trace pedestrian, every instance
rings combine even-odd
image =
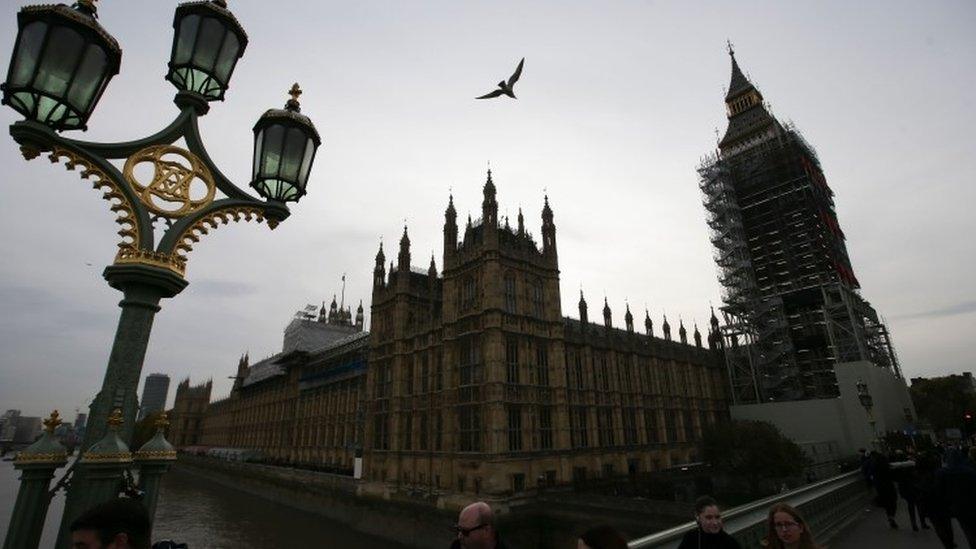
[[[95,506],[85,512],[70,524],[72,549],[150,549],[151,522],[147,510],[140,502],[127,498],[117,498]]]
[[[503,549],[507,547],[501,539],[496,529],[494,513],[487,503],[479,501],[464,507],[459,514],[458,521],[455,527],[456,538],[451,545],[451,549]]]
[[[577,549],[627,549],[627,542],[621,534],[611,527],[607,525],[602,525],[590,529],[585,532],[578,538]]]
[[[871,460],[865,448],[859,448],[859,467],[866,484],[870,488],[872,485],[872,481]]]
[[[976,491],[976,470],[966,457],[962,450],[954,448],[946,452],[946,465],[935,474],[935,493],[947,506],[949,515],[956,518],[968,542],[971,549],[976,549],[976,502],[972,499]]]
[[[787,503],[780,503],[772,506],[769,511],[767,522],[767,534],[763,544],[767,549],[822,549],[814,541],[807,524],[798,511]]]
[[[885,510],[889,525],[893,529],[897,529],[898,525],[894,518],[897,508],[897,494],[892,471],[888,459],[882,454],[876,451],[872,451],[871,456],[871,463],[872,479],[877,495],[876,500],[877,504]]]
[[[927,451],[920,455],[916,465],[917,477],[919,513],[923,518],[923,525],[925,517],[931,522],[937,536],[945,549],[951,549],[955,547],[953,530],[947,504],[937,491],[936,480],[936,472],[941,466],[941,458],[935,451]]]
[[[717,501],[709,496],[702,496],[695,501],[695,520],[697,528],[686,533],[677,549],[741,549],[740,544],[731,536],[723,530],[722,516]]]
[[[898,493],[905,502],[911,524],[913,531],[919,531],[919,520],[923,529],[928,529],[929,527],[926,523],[925,515],[919,512],[919,491],[918,487],[919,481],[918,461],[917,457],[911,466],[903,467],[897,470],[895,476]]]

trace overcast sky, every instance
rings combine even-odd
[[[563,313],[574,317],[581,284],[593,306],[607,296],[617,325],[622,323],[626,299],[640,319],[646,303],[653,317],[706,323],[709,303],[720,299],[695,168],[725,128],[724,90],[731,74],[725,39],[733,40],[739,61],[783,121],[793,120],[819,152],[863,295],[887,318],[906,378],[971,371],[976,321],[976,279],[974,275],[976,112],[976,3],[948,2],[507,2],[320,2],[231,0],[230,6],[251,38],[223,103],[216,103],[200,124],[212,158],[243,187],[249,179],[253,123],[266,108],[282,106],[291,83],[301,82],[302,106],[323,137],[306,196],[277,230],[244,222],[210,233],[191,252],[185,292],[161,305],[143,370],[171,375],[170,402],[180,379],[214,380],[214,398],[227,394],[238,357],[247,350],[254,361],[280,350],[283,329],[295,311],[339,293],[342,273],[347,273],[346,302],[369,306],[373,256],[382,237],[392,257],[406,218],[415,265],[426,266],[433,251],[441,268],[443,213],[451,187],[460,216],[479,216],[486,165],[491,161],[501,214],[515,217],[521,205],[529,229],[538,235],[543,194],[548,191],[558,233]],[[117,250],[114,217],[91,185],[42,157],[26,163],[9,137],[0,138],[0,235],[0,409],[17,408],[30,415],[84,410],[99,387],[118,318],[120,296],[100,275]],[[175,115],[174,88],[163,79],[171,45],[174,1],[99,2],[100,21],[123,47],[123,63],[90,121],[85,139],[112,141],[142,137],[164,126]],[[508,76],[523,55],[526,60],[516,99],[473,100]],[[0,58],[8,60],[16,27],[15,3],[5,2],[0,17]],[[0,124],[11,124],[19,115],[0,109]]]

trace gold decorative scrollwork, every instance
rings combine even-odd
[[[213,176],[207,167],[199,158],[189,151],[172,145],[153,145],[137,151],[126,160],[123,172],[125,178],[135,191],[140,200],[152,213],[169,218],[179,218],[197,212],[211,203],[215,197],[216,187]],[[143,163],[151,163],[153,167],[152,181],[146,183],[139,181],[134,172],[136,167]],[[201,182],[205,189],[201,196],[194,198],[194,188],[197,181]],[[182,157],[190,167],[185,166],[183,162],[172,160],[171,157]]]
[[[82,168],[80,175],[82,179],[92,179],[94,189],[105,189],[102,198],[111,203],[110,209],[116,214],[116,223],[123,227],[117,232],[123,239],[118,245],[120,249],[120,254],[129,249],[138,249],[140,240],[138,220],[133,205],[119,187],[117,183],[92,163],[71,151],[55,146],[48,156],[52,163],[57,163],[64,159],[67,170],[75,170],[78,166]]]
[[[262,211],[258,208],[246,206],[229,206],[211,212],[183,231],[179,236],[175,250],[173,255],[182,259],[185,263],[187,254],[192,250],[193,245],[199,241],[201,235],[205,235],[222,225],[226,225],[231,222],[248,221],[267,222],[270,228],[274,228],[277,224],[276,220],[265,218]]]

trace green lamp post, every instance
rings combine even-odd
[[[211,101],[223,100],[233,72],[247,44],[247,35],[223,0],[187,2],[177,7],[173,23],[174,37],[166,78],[178,89],[174,101],[180,112],[168,126],[147,137],[119,143],[101,143],[64,138],[58,132],[87,129],[87,122],[112,77],[120,70],[121,50],[117,42],[98,22],[94,0],[79,0],[75,5],[26,6],[18,13],[18,32],[0,102],[23,114],[24,120],[11,124],[10,133],[27,161],[44,154],[52,161],[77,171],[111,203],[121,237],[115,259],[102,273],[110,286],[122,292],[121,314],[101,388],[90,407],[89,426],[81,445],[82,453],[109,435],[108,420],[114,410],[121,410],[118,440],[130,441],[137,408],[137,388],[154,318],[162,299],[176,296],[188,283],[185,277],[188,254],[203,235],[228,223],[242,220],[264,222],[272,229],[290,215],[286,202],[296,202],[304,195],[320,138],[311,120],[300,112],[298,84],[293,85],[285,108],[266,111],[254,127],[253,175],[250,184],[262,198],[256,198],[228,179],[215,165],[204,147],[197,121],[209,111]],[[86,479],[71,479],[65,516],[76,516],[83,499],[72,494],[86,490]],[[162,221],[166,228],[157,239],[153,224]],[[125,161],[121,170],[111,160]],[[187,147],[173,145],[182,138]]]
[[[3,549],[17,549],[36,548],[39,543],[50,500],[48,488],[56,470],[67,463],[67,451],[54,436],[54,430],[62,423],[56,409],[48,419],[44,420],[45,431],[38,440],[17,455],[14,461],[14,467],[21,472],[20,485],[13,513],[11,517]]]

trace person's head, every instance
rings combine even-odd
[[[149,549],[150,545],[151,522],[145,507],[135,499],[119,498],[92,507],[71,523],[70,530],[73,549]]]
[[[577,546],[578,549],[627,549],[627,543],[621,534],[608,525],[602,525],[590,529],[581,534]]]
[[[702,496],[697,499],[695,503],[695,519],[702,531],[712,534],[718,533],[722,528],[722,520],[720,511],[716,500],[709,496]]]
[[[474,502],[461,510],[456,527],[457,538],[464,549],[494,549],[497,539],[497,534],[494,523],[494,515],[489,505],[483,502]]]
[[[813,549],[817,547],[813,540],[807,524],[798,511],[790,505],[783,503],[779,503],[770,508],[767,521],[768,527],[766,542],[766,547],[777,549],[788,548]]]

